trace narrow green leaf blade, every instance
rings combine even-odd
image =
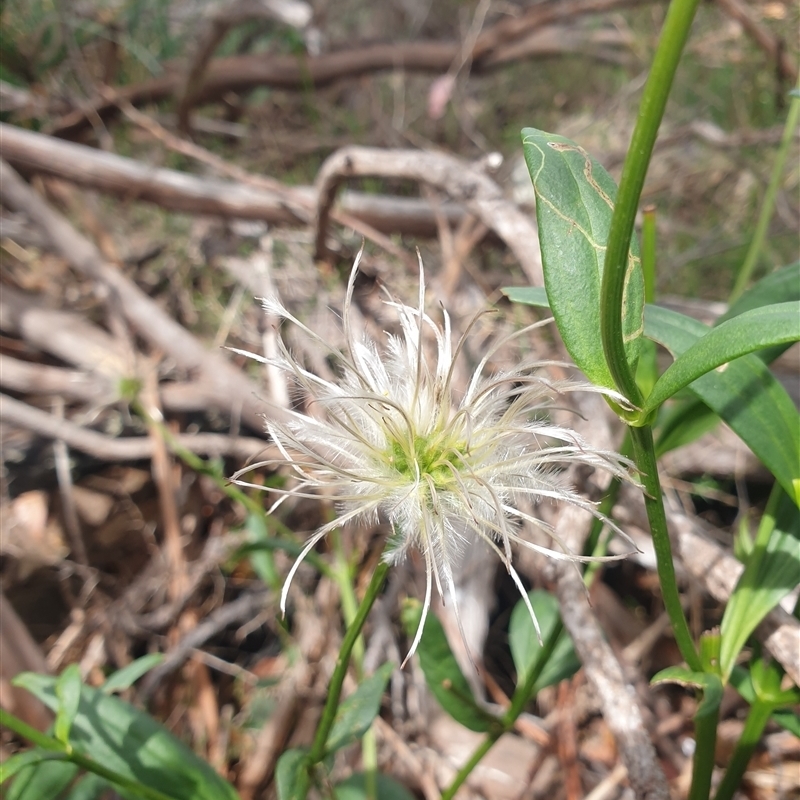
[[[521,599],[515,606],[512,612],[509,625],[509,642],[512,656],[517,673],[517,683],[522,684],[535,664],[542,649],[532,623],[526,604]],[[552,685],[572,676],[580,667],[581,663],[576,653],[571,639],[566,632],[562,632],[553,652],[543,669],[534,687],[534,694],[544,687]],[[541,590],[532,590],[528,596],[539,623],[543,640],[547,640],[559,620],[558,600],[551,593]]]
[[[751,354],[731,362],[725,370],[707,373],[690,385],[691,390],[729,425],[771,471],[791,497],[797,498],[800,487],[800,417],[788,393],[759,358]],[[697,340],[708,332],[708,327],[690,317],[656,306],[647,306],[645,313],[645,334],[664,346],[676,357],[688,350]]]
[[[763,531],[769,536],[766,547],[757,544],[750,555],[744,570],[725,609],[720,630],[722,639],[720,657],[720,665],[723,679],[727,679],[733,668],[739,653],[754,629],[775,606],[800,583],[800,510],[785,493],[781,492],[774,515],[765,514],[760,525],[771,527],[771,531]]]
[[[800,260],[777,270],[761,279],[746,291],[717,321],[718,325],[741,314],[754,308],[784,302],[800,300]]]
[[[586,151],[567,138],[526,127],[522,132],[523,151],[536,194],[536,210],[547,295],[564,343],[574,361],[593,383],[610,388],[616,387],[606,363],[600,332],[600,297],[604,257],[617,189],[613,179]],[[623,337],[627,360],[635,373],[643,327],[644,283],[637,241],[633,236],[623,299]]]
[[[68,745],[70,730],[78,710],[81,692],[81,678],[78,664],[70,664],[59,676],[55,685],[55,694],[59,701],[54,726],[54,736],[64,744]]]
[[[789,302],[754,308],[730,319],[708,331],[678,357],[668,369],[662,374],[645,403],[643,413],[648,414],[659,407],[664,401],[705,374],[746,354],[768,347],[800,340],[800,302]]]
[[[111,694],[118,691],[124,691],[131,687],[137,680],[164,660],[164,655],[159,653],[154,653],[138,658],[123,668],[110,675],[100,689],[106,694]]]
[[[383,693],[394,668],[393,663],[385,663],[371,676],[362,682],[358,689],[339,706],[335,720],[326,744],[326,751],[330,753],[342,748],[361,738],[366,732],[379,712]]]
[[[215,772],[208,764],[151,717],[119,699],[82,684],[79,706],[70,731],[70,743],[74,748],[123,778],[147,785],[177,800],[238,800],[238,795],[231,785]],[[60,703],[55,692],[56,678],[34,673],[23,673],[14,678],[14,684],[27,689],[55,712]]]
[[[451,650],[440,622],[433,614],[428,614],[423,633],[417,652],[427,684],[443,709],[455,720],[469,729],[478,732],[487,732],[498,722],[488,711],[479,706],[466,679],[461,671]],[[405,605],[401,615],[404,628],[409,637],[413,637],[417,629],[422,613],[422,605],[416,601],[410,599]]]

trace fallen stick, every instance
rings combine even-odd
[[[135,461],[149,459],[153,456],[154,444],[151,438],[146,436],[112,438],[81,426],[66,419],[56,417],[42,410],[4,394],[0,394],[0,416],[5,423],[24,428],[44,437],[61,440],[69,447],[104,461]],[[245,461],[271,448],[269,444],[259,439],[219,434],[200,433],[196,434],[179,434],[174,437],[177,444],[196,454],[211,457],[230,457]]]
[[[304,225],[306,217],[292,210],[293,204],[312,213],[316,203],[316,190],[312,186],[287,187],[281,192],[210,178],[203,178],[179,171],[149,166],[138,161],[1,123],[0,136],[3,158],[20,171],[51,176],[126,199],[151,202],[169,210],[231,218],[260,220],[275,225]],[[433,237],[437,231],[434,212],[429,203],[422,199],[372,195],[356,192],[342,192],[339,205],[341,211],[385,234],[397,233]],[[452,204],[444,204],[441,211],[454,226],[463,219],[464,210]]]
[[[81,273],[97,282],[117,302],[117,308],[150,344],[161,352],[170,354],[180,368],[192,374],[196,373],[214,394],[218,404],[235,418],[240,415],[253,430],[263,430],[265,406],[258,398],[259,388],[218,352],[211,352],[184,328],[173,320],[148,296],[113,266],[105,261],[95,246],[75,229],[63,216],[49,207],[19,176],[5,161],[0,160],[0,197],[3,203],[13,209],[24,212],[45,234],[55,250]],[[270,414],[280,418],[281,409],[271,409]]]

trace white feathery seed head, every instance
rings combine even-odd
[[[278,359],[243,353],[282,370],[321,412],[319,419],[293,410],[287,423],[268,421],[266,426],[282,457],[251,465],[232,477],[240,485],[255,486],[239,478],[255,468],[288,468],[296,480],[290,487],[266,489],[280,495],[273,509],[288,496],[335,495],[340,516],[312,533],[289,572],[279,601],[284,614],[291,581],[304,558],[328,532],[353,520],[390,522],[394,532],[383,558],[396,564],[415,548],[425,562],[426,586],[422,617],[406,661],[418,647],[434,588],[455,603],[454,571],[467,541],[462,532],[468,527],[497,555],[517,585],[539,635],[539,626],[522,583],[512,563],[512,546],[526,547],[560,560],[597,560],[571,553],[550,526],[529,511],[541,499],[565,502],[586,510],[631,542],[629,538],[564,480],[565,467],[577,461],[630,481],[631,463],[617,453],[595,449],[574,431],[551,424],[545,416],[552,395],[575,390],[602,391],[622,403],[624,398],[586,383],[547,380],[538,370],[556,362],[526,363],[507,371],[486,375],[488,362],[505,344],[550,320],[527,327],[490,346],[461,394],[454,391],[454,369],[479,313],[453,347],[449,316],[444,309],[442,325],[424,312],[425,288],[421,258],[418,306],[412,307],[387,299],[399,318],[400,335],[387,335],[384,347],[351,329],[351,308],[360,252],[350,274],[343,311],[344,353],[333,348],[288,311],[275,297],[262,301],[267,314],[295,325],[338,364],[339,379],[330,382],[305,369],[281,341]],[[533,528],[546,535],[548,546],[530,538]],[[425,358],[426,343],[435,343],[435,358]]]

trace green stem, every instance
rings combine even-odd
[[[642,479],[645,491],[645,504],[657,561],[657,568],[664,604],[672,625],[675,638],[682,655],[691,670],[701,672],[702,668],[682,607],[676,579],[653,442],[652,431],[649,425],[640,428],[630,427],[630,431],[633,441],[635,462],[642,475]]]
[[[326,703],[310,751],[307,755],[303,797],[310,784],[311,771],[315,765],[321,762],[326,754],[327,739],[333,726],[338,708],[341,691],[348,667],[351,654],[372,607],[380,592],[390,566],[382,560],[375,570],[351,625],[347,629],[339,651],[336,664],[329,687]]]
[[[669,6],[654,60],[643,94],[636,125],[624,165],[608,238],[603,276],[601,304],[601,331],[606,360],[619,390],[636,406],[641,406],[642,398],[625,354],[622,324],[622,307],[630,244],[638,205],[651,155],[672,83],[698,4],[700,0],[673,0]]]
[[[713,774],[718,722],[719,718],[719,708],[717,704],[716,713],[696,714],[694,721],[696,746],[693,759],[691,787],[688,796],[688,800],[706,800],[710,797],[711,783]]]
[[[744,291],[755,269],[765,240],[790,147],[800,116],[800,97],[794,96],[791,101],[785,125],[768,186],[762,203],[753,237],[737,277],[729,299],[730,305],[739,298]],[[796,88],[800,91],[800,77]]]
[[[83,770],[96,774],[121,789],[129,790],[133,793],[148,800],[175,800],[169,796],[135,780],[130,779],[113,771],[73,749],[59,740],[42,733],[6,711],[0,709],[0,725],[4,726],[41,748],[48,751],[62,753],[64,760],[73,763]]]
[[[740,783],[752,755],[760,739],[764,729],[774,709],[773,705],[757,698],[751,707],[743,730],[725,774],[717,790],[714,800],[731,800]]]
[[[554,650],[559,638],[563,631],[563,624],[559,620],[547,637],[535,663],[523,683],[515,691],[508,709],[501,719],[501,724],[487,733],[485,737],[456,775],[452,782],[441,795],[441,800],[452,800],[473,770],[504,733],[511,730],[533,694],[535,685]]]

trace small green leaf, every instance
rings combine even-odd
[[[81,678],[78,664],[71,664],[59,676],[55,685],[55,694],[59,701],[54,726],[54,734],[57,739],[68,746],[70,730],[78,710],[81,692]]]
[[[721,420],[718,415],[692,393],[687,393],[686,397],[674,398],[675,402],[668,407],[662,407],[656,422],[656,437],[655,446],[656,458],[660,459],[664,454],[694,441],[717,426]]]
[[[279,800],[306,800],[306,793],[302,787],[306,784],[303,777],[307,767],[306,761],[308,753],[305,748],[288,749],[279,757],[276,767],[275,777],[278,796]]]
[[[515,302],[542,308],[550,309],[550,304],[548,298],[546,289],[543,287],[505,287],[500,290],[508,297],[510,302]]]
[[[367,800],[369,796],[367,775],[363,773],[356,773],[333,787],[334,797],[338,800]],[[376,796],[381,800],[414,800],[414,795],[402,785],[389,776],[378,774],[376,778]]]
[[[585,150],[566,138],[526,127],[522,132],[523,151],[536,194],[536,209],[546,289],[554,316],[566,348],[577,365],[594,384],[611,388],[617,388],[606,363],[600,331],[600,294],[606,247],[617,189],[613,179]],[[634,235],[629,255],[622,310],[624,347],[629,366],[635,371],[643,328],[644,284],[637,242]]]
[[[791,302],[754,308],[724,322],[708,331],[680,355],[658,380],[652,392],[646,399],[642,413],[643,417],[649,415],[667,399],[705,374],[746,354],[768,347],[800,340],[800,302]]]
[[[748,704],[754,705],[758,700],[750,675],[742,666],[734,666],[730,676],[730,683]],[[788,708],[780,708],[771,715],[771,720],[796,736],[800,737],[800,715]],[[781,706],[797,706],[800,702],[800,689],[795,687],[785,690],[786,698],[781,700]]]
[[[13,755],[5,761],[0,764],[0,785],[6,782],[24,769],[31,768],[44,761],[51,760],[64,760],[64,754],[60,752],[55,753],[51,751],[47,751],[40,748],[34,748]]]
[[[70,730],[70,746],[126,780],[143,784],[177,800],[238,800],[238,795],[230,784],[218,775],[213,769],[149,715],[115,697],[82,684],[79,705]],[[32,693],[56,713],[61,702],[56,695],[56,678],[34,673],[21,673],[12,682]]]
[[[522,684],[531,670],[535,665],[542,649],[532,623],[526,604],[521,599],[515,606],[512,612],[509,625],[509,642],[512,656],[517,673],[517,683]],[[572,676],[580,667],[581,663],[577,656],[571,638],[563,631],[553,651],[535,684],[533,695],[544,687],[552,685]],[[558,600],[551,594],[542,590],[533,590],[528,595],[539,624],[543,641],[547,640],[559,620]]]
[[[109,676],[102,686],[101,691],[106,694],[127,690],[140,678],[164,660],[164,654],[154,653],[139,658]]]
[[[759,358],[751,354],[732,361],[724,371],[715,371],[706,374],[691,384],[690,389],[725,421],[762,461],[791,496],[795,497],[794,481],[800,482],[800,417],[788,393]],[[708,327],[690,317],[656,306],[648,306],[645,313],[645,334],[666,347],[676,357],[688,350],[697,340],[708,332]]]
[[[81,780],[76,783],[65,797],[64,800],[102,800],[111,796],[114,787],[105,780],[99,776],[94,774],[87,774]]]
[[[3,793],[5,800],[47,800],[58,798],[67,788],[77,775],[79,769],[76,765],[60,759],[47,759],[35,764],[28,765],[19,771],[9,789]]]
[[[466,679],[461,671],[451,650],[440,622],[434,615],[428,614],[421,640],[417,651],[422,669],[429,687],[443,709],[455,720],[469,729],[478,732],[486,732],[499,722],[489,712],[478,705]],[[414,600],[409,600],[405,605],[401,615],[404,628],[409,638],[415,634],[422,614],[422,605]]]
[[[670,667],[659,672],[651,680],[651,685],[657,685],[665,683],[675,683],[682,686],[700,688],[703,692],[703,698],[698,707],[695,715],[695,719],[716,714],[721,702],[724,690],[723,684],[718,675],[704,672],[695,672],[683,667]]]
[[[762,518],[754,547],[724,612],[721,626],[722,642],[720,659],[723,679],[727,680],[742,648],[755,628],[774,607],[800,583],[800,510],[782,490],[776,504],[770,504]]]
[[[394,669],[393,663],[385,663],[371,676],[362,682],[358,689],[339,706],[334,724],[326,744],[326,751],[330,753],[347,746],[361,738],[371,726],[380,709],[381,700],[387,683]]]

